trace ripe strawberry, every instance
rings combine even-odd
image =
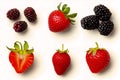
[[[34,61],[34,57],[33,53],[34,49],[28,49],[29,47],[28,42],[27,44],[26,40],[23,47],[22,44],[18,41],[17,40],[14,44],[14,48],[12,48],[6,47],[10,50],[9,59],[9,60],[12,65],[17,73],[22,73],[28,69],[33,63]]]
[[[61,3],[60,3],[57,8],[59,9],[57,10],[55,10],[50,13],[48,20],[49,29],[53,32],[60,32],[64,30],[69,27],[70,27],[70,23],[72,23],[72,24],[76,21],[72,19],[75,18],[77,15],[77,13],[69,14],[70,10],[70,7],[67,7],[67,4],[64,4],[62,7],[62,9],[60,9],[61,5]]]
[[[91,48],[87,51],[86,58],[87,63],[91,71],[91,72],[96,73],[103,71],[108,65],[110,61],[110,57],[109,53],[106,49],[100,48],[99,48],[97,43],[96,42],[97,47],[93,48]]]
[[[64,50],[64,45],[62,45],[62,50],[60,50],[58,49],[55,53],[52,58],[52,62],[54,67],[55,72],[59,75],[61,75],[65,73],[65,72],[68,68],[71,62],[70,56],[68,54],[68,49]]]

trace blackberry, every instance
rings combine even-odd
[[[99,5],[98,5],[94,7],[94,11],[96,15],[99,19],[99,20],[104,21],[105,21],[109,20],[112,14],[109,9],[105,6],[101,4]]]
[[[24,14],[28,21],[31,22],[35,22],[37,18],[37,16],[35,11],[32,7],[28,7],[24,10]]]
[[[98,28],[99,24],[99,19],[94,15],[89,15],[91,16],[87,16],[83,18],[82,17],[81,24],[82,28],[89,30],[92,30]]]
[[[7,12],[7,18],[9,18],[11,20],[17,20],[19,18],[20,14],[19,10],[15,8],[11,9]]]
[[[98,30],[102,36],[103,35],[108,36],[112,31],[114,27],[113,21],[112,23],[109,19],[109,21],[102,21],[99,26],[98,29]]]
[[[18,21],[14,23],[13,29],[17,32],[22,32],[27,29],[27,23],[24,21]]]

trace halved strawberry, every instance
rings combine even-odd
[[[28,69],[33,63],[34,61],[34,57],[33,53],[34,49],[30,49],[29,51],[28,47],[29,48],[28,42],[27,44],[27,41],[25,41],[23,47],[22,44],[18,41],[17,40],[14,44],[14,48],[12,48],[6,47],[11,51],[9,55],[9,60],[12,65],[17,73],[22,73]]]

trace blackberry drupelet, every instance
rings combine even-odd
[[[35,22],[37,18],[37,16],[35,11],[32,7],[28,7],[24,10],[24,14],[28,21],[31,22]]]
[[[14,9],[10,9],[7,13],[7,18],[9,18],[11,20],[17,20],[19,18],[20,14],[19,10],[16,8],[12,8]]]
[[[103,35],[108,36],[112,31],[114,29],[114,25],[112,21],[111,23],[110,19],[109,21],[102,21],[99,26],[98,29],[98,30],[102,36]]]
[[[112,14],[109,9],[105,6],[101,4],[99,5],[98,5],[94,7],[94,11],[96,15],[99,19],[99,20],[104,21],[110,20],[110,18]]]
[[[17,32],[22,32],[27,29],[27,23],[24,21],[18,21],[14,23],[13,29]]]
[[[89,15],[91,16],[87,16],[81,19],[81,24],[82,28],[89,30],[97,29],[99,25],[99,19],[94,15]]]

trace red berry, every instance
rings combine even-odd
[[[31,22],[35,22],[37,18],[37,16],[35,11],[32,7],[28,7],[24,10],[24,14],[28,21]]]
[[[55,53],[52,58],[52,62],[54,67],[55,72],[59,75],[63,75],[66,71],[70,65],[71,61],[70,56],[68,54],[68,49],[66,50],[65,51],[63,47],[64,47],[62,44],[62,50],[60,50],[58,49]]]
[[[106,49],[100,48],[99,48],[97,43],[96,42],[97,47],[95,48],[90,48],[87,52],[86,56],[86,60],[90,70],[92,71],[90,72],[97,73],[103,71],[108,65],[110,61],[110,57],[109,53]]]
[[[69,19],[65,17],[64,13],[58,10],[56,10],[52,12],[49,17],[49,29],[54,32],[58,32],[63,30],[69,27],[70,25],[70,20]]]
[[[49,29],[53,32],[60,32],[70,27],[70,23],[76,22],[72,19],[75,18],[77,15],[77,13],[69,14],[70,10],[70,7],[67,7],[67,4],[64,4],[62,8],[63,9],[60,9],[61,5],[61,2],[58,6],[58,10],[55,10],[50,13],[48,20]]]
[[[19,21],[15,22],[13,27],[16,32],[22,32],[27,29],[27,23],[24,21]]]
[[[11,64],[14,68],[17,73],[23,73],[24,72],[33,64],[34,60],[34,54],[33,53],[34,49],[28,49],[29,47],[28,42],[27,44],[26,40],[23,46],[22,45],[19,41],[16,41],[14,44],[14,48],[12,48],[6,47],[10,50],[9,59],[9,60]]]
[[[9,18],[11,20],[17,20],[19,18],[20,14],[19,10],[16,8],[12,8],[14,9],[10,9],[7,13],[7,18]]]

